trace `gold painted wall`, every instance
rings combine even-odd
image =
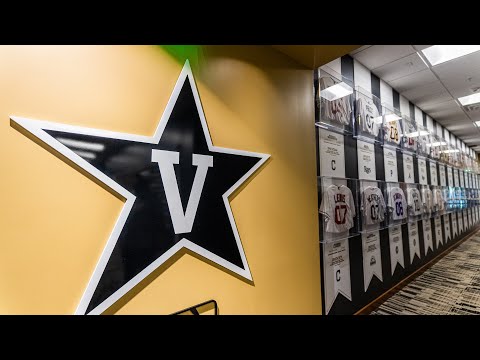
[[[0,255],[0,314],[73,314],[121,207],[119,200],[10,126],[9,116],[14,115],[82,126],[148,135],[153,133],[184,63],[162,48],[150,46],[0,46]],[[319,314],[321,310],[315,158],[315,139],[313,125],[313,87],[311,71],[270,47],[256,46],[210,46],[197,48],[197,57],[192,64],[213,143],[218,146],[271,154],[271,159],[231,202],[232,208],[254,281],[251,285],[186,253],[168,267],[150,277],[141,290],[110,312],[125,314],[168,314],[212,298],[218,301],[220,314]]]

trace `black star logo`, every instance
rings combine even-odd
[[[12,125],[33,136],[54,153],[126,201],[76,310],[77,314],[99,314],[106,310],[146,277],[180,250],[185,248],[218,265],[248,280],[252,278],[228,199],[231,194],[255,172],[268,159],[269,155],[216,147],[212,142],[192,72],[187,61],[179,77],[154,135],[150,137],[85,128],[43,121],[12,117]]]

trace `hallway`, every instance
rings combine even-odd
[[[454,249],[424,272],[374,310],[370,315],[469,315],[480,314],[480,230],[477,233]]]

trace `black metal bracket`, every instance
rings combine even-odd
[[[190,312],[194,315],[200,315],[198,309],[203,306],[210,304],[213,304],[214,308],[214,315],[218,315],[218,305],[216,301],[212,299],[193,306],[176,312],[171,314],[172,315],[177,315]]]

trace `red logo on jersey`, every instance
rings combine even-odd
[[[346,218],[347,206],[345,205],[336,205],[335,210],[335,223],[339,225],[343,224],[346,222]]]

